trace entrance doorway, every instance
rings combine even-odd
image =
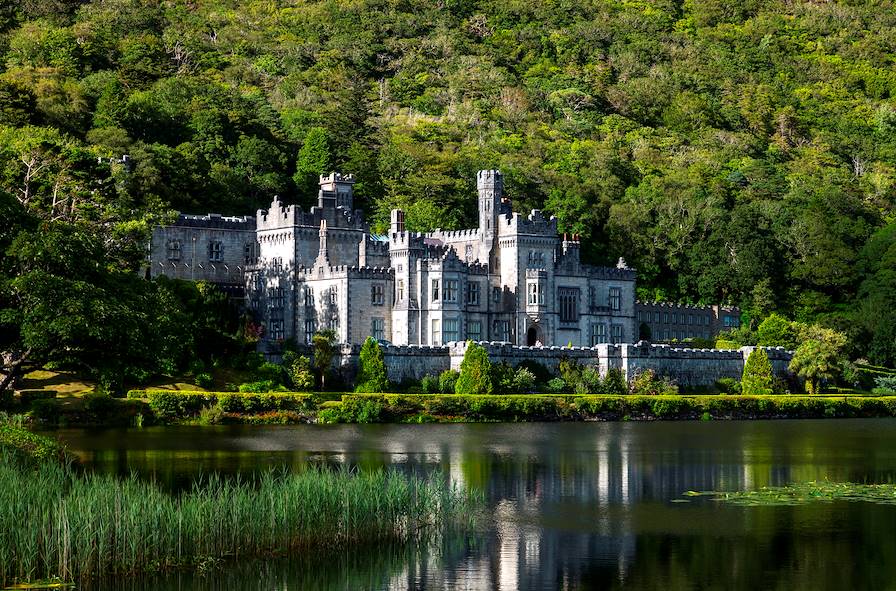
[[[531,325],[527,332],[527,346],[534,346],[539,343],[538,332],[537,328]]]

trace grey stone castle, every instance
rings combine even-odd
[[[402,210],[393,210],[387,236],[374,235],[353,202],[353,176],[335,173],[321,177],[317,205],[306,211],[275,199],[268,209],[242,217],[180,215],[174,224],[154,228],[149,256],[150,275],[214,282],[236,297],[243,297],[263,328],[262,349],[273,353],[284,339],[306,344],[317,330],[333,329],[340,343],[362,343],[368,336],[397,345],[437,346],[464,340],[501,342],[524,346],[558,346],[590,347],[603,344],[634,343],[647,324],[656,340],[711,336],[736,321],[737,309],[675,306],[673,320],[681,319],[681,327],[664,331],[669,309],[635,302],[636,272],[621,261],[614,267],[591,266],[580,262],[578,236],[558,236],[556,219],[534,209],[527,216],[513,211],[509,200],[504,197],[501,173],[492,169],[477,173],[479,227],[467,230],[418,233],[407,231]]]

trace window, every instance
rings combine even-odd
[[[222,242],[218,241],[210,241],[208,245],[208,257],[209,261],[214,262],[219,262],[223,260],[223,246]]]
[[[247,265],[256,263],[256,246],[254,242],[250,242],[245,244],[244,249],[244,261]]]
[[[615,324],[611,326],[611,335],[612,343],[615,344],[621,343],[623,339],[623,326],[619,324]]]
[[[480,302],[480,284],[477,282],[469,282],[467,285],[467,305],[478,306]]]
[[[472,245],[466,245],[465,250],[465,258],[466,262],[472,262],[473,260],[473,249]]]
[[[609,303],[611,310],[617,311],[621,309],[621,289],[617,287],[611,287],[609,290]]]
[[[528,266],[531,268],[544,268],[545,257],[543,252],[535,251],[528,251]]]
[[[492,294],[493,292],[493,301],[496,303],[500,303],[501,299],[501,288],[499,287],[493,287]]]
[[[313,288],[306,286],[304,289],[304,304],[306,308],[314,308],[314,299]]]
[[[309,318],[305,320],[304,328],[305,336],[305,344],[311,344],[315,333],[315,323],[313,318]]]
[[[375,339],[379,341],[385,340],[385,319],[381,317],[373,317],[371,320],[371,336]]]
[[[443,327],[444,331],[444,336],[445,342],[453,342],[459,340],[459,321],[456,319],[445,319]]]
[[[482,340],[482,325],[481,321],[469,321],[467,325],[467,336],[470,340],[477,341]]]
[[[271,309],[282,309],[285,303],[284,288],[280,287],[270,288],[268,293],[269,301],[269,305]]]
[[[493,338],[500,341],[509,341],[511,336],[510,331],[510,321],[501,321],[495,320],[493,324]]]
[[[709,316],[704,316],[704,325],[708,326],[710,324],[709,320]]]
[[[440,319],[433,319],[432,322],[431,345],[441,345],[441,340]]]
[[[694,316],[693,314],[689,314],[688,317],[688,325],[693,325],[694,323]]]
[[[377,283],[371,284],[371,304],[375,306],[383,306],[385,301],[384,292],[384,288],[383,284]]]
[[[336,286],[331,286],[328,291],[328,300],[330,305],[336,305],[338,302],[338,290]]]
[[[527,289],[528,297],[527,301],[529,305],[540,305],[544,303],[542,287],[538,282],[528,282]]]
[[[284,337],[284,324],[283,320],[270,320],[270,338],[274,340],[282,340]]]
[[[272,272],[278,273],[282,272],[283,268],[283,263],[281,257],[274,257],[271,261]]]
[[[433,279],[431,284],[432,286],[432,301],[438,301],[440,298],[440,279]]]
[[[453,279],[447,279],[444,283],[444,290],[443,297],[445,302],[457,302],[458,285],[458,281]]]
[[[578,309],[579,303],[579,288],[566,288],[560,287],[558,291],[559,308],[560,322],[564,322],[569,323],[578,321],[579,313]]]
[[[659,323],[660,321],[660,313],[658,312],[654,312],[653,317],[654,315],[654,321],[655,323]]]
[[[664,312],[663,315],[663,322],[665,323],[669,323],[669,314],[668,312]]]
[[[607,326],[601,323],[591,324],[591,346],[607,343]]]
[[[172,240],[167,243],[167,256],[168,260],[173,261],[179,261],[181,258],[181,245],[180,241],[176,240]]]
[[[403,301],[405,297],[405,285],[403,279],[399,279],[397,285],[397,300]]]
[[[678,322],[678,318],[677,314],[673,312],[671,316],[671,321],[674,325],[675,324]]]

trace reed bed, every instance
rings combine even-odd
[[[477,498],[447,485],[441,477],[417,478],[390,471],[356,472],[310,468],[302,473],[270,472],[245,480],[209,476],[189,491],[175,497],[135,477],[120,479],[104,475],[82,474],[68,466],[46,461],[34,466],[0,448],[0,582],[3,586],[18,582],[58,578],[67,581],[113,573],[134,573],[204,565],[217,560],[281,554],[306,549],[378,542],[405,543],[435,534],[446,526],[468,525]]]

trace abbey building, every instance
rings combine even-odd
[[[308,211],[274,200],[268,209],[243,217],[181,215],[174,224],[155,228],[149,254],[150,275],[212,281],[235,294],[245,293],[246,303],[263,327],[263,347],[272,352],[285,338],[306,343],[320,329],[333,329],[341,343],[361,343],[369,336],[398,345],[439,345],[462,340],[509,342],[518,345],[557,345],[590,346],[606,343],[629,343],[639,340],[635,296],[636,273],[621,260],[615,268],[586,265],[580,261],[578,236],[557,236],[557,220],[533,209],[527,216],[513,211],[504,195],[501,172],[488,170],[477,173],[479,226],[469,230],[417,233],[406,230],[402,210],[393,210],[387,236],[372,234],[360,211],[353,209],[352,175],[333,174],[321,177],[318,204]]]

